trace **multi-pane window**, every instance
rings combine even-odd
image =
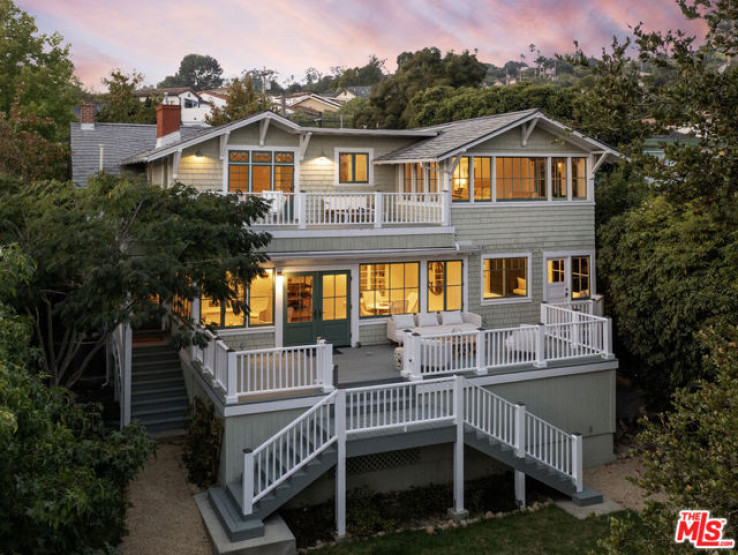
[[[498,201],[511,200],[541,200],[547,198],[546,170],[548,159],[543,157],[528,158],[508,157],[496,157],[496,192]]]
[[[573,299],[585,299],[590,297],[590,271],[589,256],[576,256],[571,258],[572,296]]]
[[[249,287],[248,301],[245,296],[245,289],[242,283],[232,284],[235,290],[237,301],[248,304],[248,312],[243,311],[231,301],[220,301],[216,299],[203,296],[201,300],[201,317],[204,322],[217,328],[226,328],[245,327],[247,320],[249,326],[255,326],[274,325],[274,283],[273,270],[265,270],[265,275],[254,278]]]
[[[292,192],[294,185],[294,152],[231,150],[229,154],[228,179],[228,191],[241,194],[254,193],[262,193],[268,191]]]
[[[470,166],[469,161],[469,157],[462,157],[454,170],[452,177],[452,201],[469,201],[469,170]]]
[[[586,158],[580,158],[571,158],[571,163],[572,199],[587,199],[586,165]]]
[[[518,298],[528,296],[528,257],[511,257],[509,258],[488,258],[484,260],[483,273],[483,299]]]
[[[369,153],[347,153],[339,153],[339,183],[368,183],[369,179]]]
[[[547,272],[548,276],[547,280],[549,284],[560,283],[564,283],[565,279],[565,259],[561,258],[562,259],[549,259],[547,265]]]
[[[552,199],[557,200],[567,199],[567,183],[566,174],[567,158],[551,158],[551,175]]]
[[[491,200],[491,158],[487,157],[474,157],[474,161],[473,166],[474,170],[473,174],[474,182],[474,197],[475,201],[487,201]]]
[[[419,263],[382,263],[378,264],[360,264],[360,317],[384,316],[394,314],[413,313],[419,311]]]
[[[427,164],[416,163],[403,165],[403,182],[402,191],[406,193],[438,193],[438,166],[437,162],[432,162]]]
[[[428,312],[458,310],[462,309],[463,286],[462,261],[435,261],[428,263]]]
[[[438,162],[430,162],[428,165],[428,193],[435,193],[439,192],[438,179]]]

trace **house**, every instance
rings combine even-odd
[[[168,88],[160,88],[142,89],[134,91],[134,95],[142,102],[144,102],[151,97],[158,102],[168,105],[179,105],[181,108],[181,124],[190,126],[199,125],[204,126],[206,117],[210,112],[213,105],[219,105],[218,101],[213,101],[213,95],[205,96],[195,91],[189,87],[172,87]]]
[[[343,88],[337,91],[333,97],[334,100],[342,104],[344,104],[356,98],[370,98],[372,88],[371,84],[366,86],[356,86]]]
[[[176,107],[162,107],[156,142],[119,162],[122,168],[145,172],[153,185],[168,187],[178,180],[206,192],[260,195],[272,203],[257,227],[273,234],[265,275],[242,289],[250,312],[236,314],[208,298],[196,299],[186,317],[206,321],[219,329],[210,343],[181,353],[188,393],[211,401],[225,424],[218,488],[211,490],[209,499],[232,540],[262,535],[265,518],[294,496],[304,502],[336,495],[338,535],[345,533],[345,488],[364,484],[387,489],[454,480],[454,511],[464,512],[463,478],[489,473],[496,460],[515,469],[516,498],[524,504],[526,476],[539,479],[585,504],[599,498],[582,483],[582,468],[612,461],[615,426],[615,375],[610,320],[601,316],[595,280],[594,175],[603,163],[614,161],[619,154],[605,144],[577,133],[534,109],[408,130],[304,128],[270,111],[189,136],[181,134]],[[130,389],[130,344],[125,331],[116,334],[124,402]]]

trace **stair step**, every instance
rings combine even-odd
[[[140,420],[149,433],[177,429],[186,429],[188,425],[188,420],[184,417],[172,417],[168,418],[161,418],[153,420]]]
[[[208,490],[208,499],[215,512],[219,519],[231,542],[236,542],[263,536],[264,532],[264,525],[262,520],[255,518],[245,518],[224,489],[219,487]]]
[[[132,375],[132,383],[143,382],[147,380],[160,379],[182,379],[182,372],[180,368],[171,368],[167,369],[151,370],[143,372],[134,372]]]
[[[134,375],[132,378],[132,386],[147,384],[155,384],[160,383],[164,384],[171,383],[175,383],[179,381],[183,381],[183,379],[181,371],[171,371],[166,372],[162,372],[155,375]]]
[[[135,373],[137,372],[155,370],[160,368],[175,369],[182,368],[179,359],[156,359],[158,360],[136,361],[132,361],[132,372]]]
[[[153,398],[142,399],[134,395],[131,401],[131,405],[132,409],[141,408],[139,409],[156,408],[165,408],[173,404],[179,404],[184,403],[185,407],[188,404],[189,400],[186,394],[186,390],[182,389],[178,394],[169,394],[159,395]]]
[[[160,419],[166,415],[168,416],[186,418],[187,404],[185,401],[180,407],[163,408],[159,407],[147,409],[136,409],[132,408],[131,415],[142,420],[149,418],[156,420]]]
[[[145,386],[138,388],[132,388],[132,404],[135,402],[140,402],[142,403],[156,400],[163,396],[167,396],[174,395],[186,397],[187,393],[184,383],[169,383],[158,387],[154,386]]]

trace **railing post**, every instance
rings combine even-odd
[[[335,503],[336,525],[337,537],[343,537],[346,533],[346,390],[339,390],[334,404],[337,447],[336,480],[335,484],[336,488]]]
[[[299,192],[294,195],[295,203],[295,215],[298,225],[298,229],[305,229],[306,225],[306,198],[304,192]]]
[[[540,321],[544,324],[549,324],[549,315],[547,303],[544,300],[540,305]]]
[[[581,434],[575,432],[572,436],[572,474],[576,488],[577,493],[583,492],[583,442]]]
[[[526,417],[526,405],[523,403],[517,403],[516,407],[514,429],[515,427],[515,455],[519,458],[525,458],[526,436],[526,429],[525,425]]]
[[[572,333],[571,342],[572,352],[572,356],[576,356],[579,354],[578,351],[581,343],[580,338],[582,334],[580,322],[581,322],[581,313],[577,311],[573,311],[572,316]]]
[[[326,344],[325,339],[319,339],[317,349],[318,355],[317,359],[318,363],[318,375],[322,385],[322,389],[324,393],[328,393],[332,392],[337,384],[333,384],[333,350],[331,344]]]
[[[254,457],[251,449],[243,449],[243,463],[242,486],[242,512],[244,516],[250,515],[253,511],[254,485]]]
[[[545,328],[545,324],[540,323],[536,325],[535,333],[535,337],[536,359],[534,363],[534,367],[542,368],[548,366],[545,357],[545,343],[546,339]]]
[[[442,211],[443,215],[442,218],[442,222],[443,226],[450,226],[451,218],[451,193],[450,189],[443,192],[442,199]]]
[[[238,372],[237,363],[237,357],[235,351],[228,349],[226,356],[226,377],[227,381],[226,388],[226,404],[234,404],[238,402],[238,397],[237,376]]]
[[[421,338],[418,334],[408,331],[405,336],[403,349],[404,353],[403,359],[404,365],[402,375],[412,381],[418,381],[422,380],[421,367]]]
[[[383,196],[382,192],[374,192],[374,228],[381,228],[383,223],[383,210],[384,212]]]
[[[487,375],[487,367],[485,343],[484,330],[477,330],[475,338],[476,344],[476,369],[475,373],[478,375]]]
[[[612,335],[612,318],[606,317],[602,323],[603,329],[603,358],[608,359],[614,358],[612,343],[613,338]]]
[[[465,512],[464,507],[464,417],[465,413],[464,398],[464,391],[465,379],[461,376],[455,376],[453,385],[455,418],[456,422],[456,439],[454,445],[454,505],[453,509],[456,515],[461,515]]]

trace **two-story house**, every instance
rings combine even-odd
[[[269,212],[254,226],[272,233],[266,275],[241,288],[250,312],[236,314],[208,298],[194,301],[190,316],[219,328],[211,344],[182,354],[189,394],[210,399],[226,422],[218,488],[210,498],[232,539],[261,534],[263,519],[296,493],[317,500],[335,485],[339,535],[345,525],[346,459],[364,460],[363,471],[349,475],[349,487],[365,484],[387,489],[455,478],[454,509],[463,510],[463,475],[485,472],[490,457],[514,467],[518,499],[524,500],[525,474],[555,486],[583,502],[596,497],[582,485],[582,467],[612,461],[615,426],[615,361],[612,356],[610,321],[599,314],[595,279],[594,176],[600,165],[618,157],[611,147],[576,132],[532,109],[409,130],[304,128],[270,111],[188,136],[180,135],[176,107],[161,107],[157,143],[120,161],[121,167],[144,172],[152,184],[168,188],[175,180],[215,194],[259,195],[271,202]],[[318,477],[335,466],[335,478]],[[464,445],[474,448],[465,460]]]

